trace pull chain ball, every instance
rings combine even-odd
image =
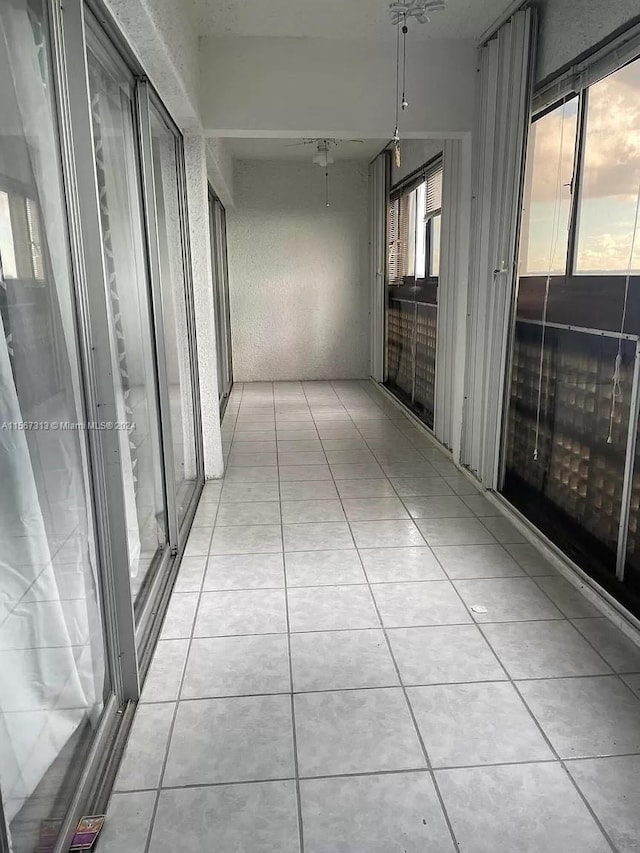
[[[402,100],[401,107],[403,111],[406,110],[409,105],[406,99],[405,92],[404,93],[406,74],[406,38],[408,31],[408,27],[405,21],[402,27],[403,41],[403,87]]]

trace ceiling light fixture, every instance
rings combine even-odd
[[[413,18],[420,24],[430,23],[428,12],[445,9],[445,0],[409,0],[404,3],[392,3],[389,7],[389,12],[392,24],[396,27],[396,80],[395,103],[395,128],[392,140],[395,162],[398,169],[401,164],[400,137],[400,110],[405,111],[409,106],[406,96],[406,74],[408,19]],[[401,58],[401,45],[402,47],[402,81],[400,72]],[[402,41],[400,37],[402,32]]]
[[[328,167],[334,163],[334,158],[331,153],[331,148],[345,142],[354,143],[363,143],[362,139],[342,139],[326,138],[320,139],[306,138],[294,143],[290,143],[285,147],[295,147],[301,145],[315,144],[316,148],[316,152],[311,161],[325,169],[325,206],[330,208],[329,189],[329,171]]]
[[[313,158],[313,162],[325,168],[325,206],[330,208],[329,191],[329,165],[334,163],[334,159],[330,152],[330,147],[333,141],[328,139],[318,140],[317,147],[317,153]]]

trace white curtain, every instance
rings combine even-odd
[[[384,381],[385,313],[386,263],[387,251],[386,242],[387,212],[389,192],[390,156],[388,152],[383,152],[369,165],[369,210],[370,232],[370,374],[378,382]]]
[[[88,719],[94,724],[101,710],[104,669],[102,635],[83,442],[77,432],[0,430],[0,778],[5,816],[9,821],[15,816],[79,725]],[[10,296],[24,285],[17,279],[0,281],[5,301],[4,317],[0,316],[0,423],[47,420],[77,422],[82,421],[62,201],[56,165],[59,160],[49,99],[50,82],[46,77],[46,52],[41,30],[24,0],[0,2],[0,189],[6,188],[20,204],[23,196],[35,203],[41,228],[44,281],[49,306],[48,325],[43,329],[40,316],[30,304],[14,305]],[[56,357],[56,381],[47,383],[40,377],[52,369],[52,351]],[[30,377],[39,379],[36,396],[28,385]]]
[[[143,281],[146,274],[132,237],[132,212],[130,208],[128,164],[123,147],[127,130],[123,121],[123,111],[129,107],[121,102],[120,87],[89,53],[89,75],[94,143],[102,229],[104,264],[111,309],[109,316],[112,366],[118,422],[136,424],[133,431],[118,430],[128,542],[130,576],[136,577],[139,569],[141,549],[137,501],[138,480],[137,463],[137,446],[147,438],[145,431],[150,413],[142,411],[137,419],[133,408],[137,387],[145,383],[145,353],[151,349],[150,344],[141,337],[140,330],[148,331],[148,321],[139,319],[140,307],[137,302],[139,276]]]
[[[467,400],[461,461],[477,474],[487,488],[494,488],[497,480],[499,444],[508,334],[517,270],[517,240],[523,178],[525,149],[530,113],[535,22],[535,10],[530,8],[516,13],[480,50],[480,69],[474,133],[472,236],[468,310],[469,315],[466,374],[466,396]]]

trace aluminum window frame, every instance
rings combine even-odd
[[[197,505],[204,482],[204,457],[199,382],[199,376],[194,297],[189,228],[188,221],[188,206],[183,134],[174,121],[157,93],[146,78],[139,80],[139,89],[141,96],[146,90],[147,110],[149,117],[149,136],[146,144],[151,146],[150,112],[152,107],[156,109],[174,137],[176,156],[176,171],[181,233],[181,248],[183,267],[186,316],[191,373],[191,382],[194,424],[197,482],[178,530],[178,538],[180,542],[187,536],[191,525],[191,519]],[[152,147],[148,148],[148,160],[153,177]],[[158,296],[161,296],[160,277],[157,278]],[[160,339],[157,345],[164,350],[164,340]],[[153,250],[158,255],[158,245],[154,244]],[[168,407],[165,414],[169,417]],[[156,240],[158,235],[156,224]],[[153,190],[155,198],[155,184]],[[168,420],[169,430],[171,425]]]
[[[224,344],[222,348],[223,356],[222,361],[226,386],[218,389],[220,414],[222,419],[233,385],[233,366],[228,272],[228,255],[226,213],[225,207],[209,182],[208,188],[209,236],[211,249],[212,265],[212,284],[214,291],[214,302],[216,309],[222,306],[223,313],[221,322],[225,337]],[[220,296],[219,303],[215,297]],[[216,334],[220,330],[216,326]]]
[[[571,99],[578,98],[578,107],[567,245],[564,272],[550,275],[550,283],[559,280],[563,281],[614,278],[625,278],[626,272],[579,273],[576,269],[578,237],[581,211],[590,87],[634,62],[640,62],[640,32],[634,29],[630,35],[621,36],[623,47],[621,53],[615,45],[596,52],[591,62],[587,60],[582,64],[580,74],[574,71],[560,75],[558,82],[552,81],[544,86],[538,94],[534,94],[527,137],[528,141],[533,124],[558,108]],[[565,328],[636,341],[628,427],[617,543],[615,577],[620,582],[624,582],[632,486],[640,409],[640,346],[637,336],[624,333],[564,326]],[[496,491],[501,495],[505,476],[508,436],[507,426],[510,408],[510,388],[512,380],[514,343],[517,319],[517,300],[520,280],[539,277],[534,275],[520,275],[519,270],[511,312],[509,340],[504,375],[504,402],[502,414]],[[519,241],[521,240],[522,208],[519,217]],[[557,326],[554,322],[547,321],[546,326]],[[620,58],[620,64],[616,65],[616,58]]]

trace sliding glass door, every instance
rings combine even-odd
[[[233,382],[229,294],[227,251],[226,215],[223,205],[210,188],[209,193],[209,216],[212,262],[214,300],[216,312],[216,340],[219,400],[220,408],[222,414],[230,393]]]
[[[385,385],[432,429],[434,424],[436,367],[437,315],[437,295],[439,276],[440,234],[442,185],[442,165],[441,160],[429,167],[420,175],[391,193],[387,227],[388,258],[387,263]]]
[[[150,120],[156,221],[157,227],[164,338],[163,343],[166,361],[173,463],[173,482],[179,524],[184,520],[202,477],[202,464],[196,432],[197,371],[189,273],[186,262],[188,255],[183,207],[181,160],[182,147],[180,138],[158,104],[151,102],[149,114]]]
[[[112,369],[119,422],[118,433],[123,463],[123,483],[132,594],[136,601],[167,546],[168,534],[161,450],[157,382],[146,255],[141,207],[141,191],[134,122],[134,81],[128,69],[106,42],[96,22],[89,16],[90,27],[87,32],[87,58],[96,176],[99,199],[105,281],[109,311]]]
[[[73,797],[107,697],[112,693],[106,657],[100,575],[96,549],[86,422],[65,209],[59,170],[60,156],[52,92],[51,57],[46,8],[42,0],[0,0],[0,359],[0,790],[12,853],[51,850]]]
[[[35,853],[66,849],[89,797],[105,766],[127,702],[138,699],[149,642],[159,628],[178,553],[184,544],[203,480],[195,333],[182,137],[113,27],[105,29],[80,0],[15,0],[0,0],[0,822],[0,851]]]
[[[640,473],[637,461],[640,343],[640,150],[637,142],[640,137],[640,59],[581,91],[570,95],[535,117],[531,129],[520,250],[520,274],[514,326],[501,487],[503,494],[584,569],[635,612],[640,613],[639,553]]]

